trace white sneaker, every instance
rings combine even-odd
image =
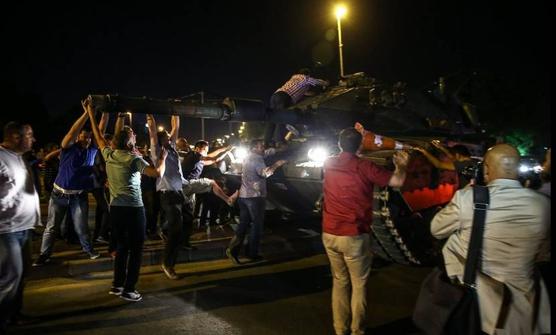
[[[90,253],[89,254],[89,258],[92,260],[98,259],[100,257],[100,253],[99,253],[95,251],[94,251]]]
[[[136,302],[142,300],[142,295],[135,290],[136,291],[127,292],[123,291],[120,296],[120,298],[124,299],[124,300]]]

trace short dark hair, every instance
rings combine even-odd
[[[359,148],[361,144],[362,139],[362,135],[353,127],[343,129],[340,133],[338,143],[341,150],[345,152],[356,153]]]
[[[8,139],[8,137],[14,134],[23,135],[27,124],[22,123],[18,121],[9,121],[4,127],[3,131],[3,135],[4,139]]]
[[[117,149],[129,149],[128,145],[129,139],[129,131],[133,131],[132,130],[129,126],[124,126],[122,130],[114,135],[112,142],[116,148]]]
[[[454,145],[452,148],[451,146],[451,150],[453,154],[459,154],[465,157],[470,157],[471,155],[470,151],[469,150],[466,146],[459,144],[458,145]]]
[[[206,141],[204,140],[200,140],[195,143],[194,148],[202,148],[206,146],[209,146],[209,143]]]
[[[166,130],[162,130],[157,132],[157,139],[159,144],[163,141],[161,140],[168,138],[169,135],[167,131]]]

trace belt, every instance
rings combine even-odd
[[[169,193],[182,193],[182,190],[159,190],[161,191],[157,191],[164,194]]]
[[[84,190],[67,190],[63,188],[60,187],[54,183],[53,186],[54,189],[60,193],[67,195],[78,195],[84,192],[82,191]]]

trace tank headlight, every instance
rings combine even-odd
[[[529,170],[530,169],[528,165],[523,164],[521,165],[520,165],[519,169],[520,173],[527,173]]]
[[[309,149],[308,154],[308,158],[313,162],[318,163],[322,165],[324,162],[329,156],[329,151],[322,147],[316,147],[314,148]]]
[[[243,147],[239,147],[234,150],[234,152],[235,162],[242,163],[245,158],[247,157],[248,153],[248,152],[247,148]]]

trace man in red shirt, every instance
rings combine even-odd
[[[396,170],[390,171],[356,155],[361,145],[362,135],[353,128],[346,128],[340,132],[338,144],[341,150],[340,155],[329,158],[324,166],[323,242],[330,262],[333,279],[332,299],[333,321],[336,334],[347,334],[351,329],[351,334],[365,334],[367,309],[366,286],[372,259],[369,236],[372,217],[372,201],[374,184],[381,186],[401,187],[405,180],[407,163],[409,158],[407,152],[397,151],[392,158]]]

